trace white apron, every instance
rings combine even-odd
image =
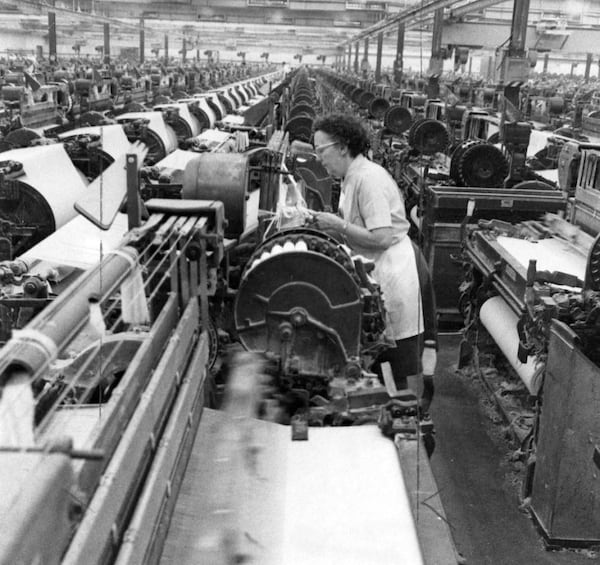
[[[410,238],[406,236],[383,252],[375,261],[373,276],[380,286],[383,296],[386,313],[386,337],[396,340],[412,337],[423,332],[424,328],[421,294],[414,252]]]

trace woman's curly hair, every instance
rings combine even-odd
[[[321,131],[327,134],[340,143],[347,146],[351,156],[355,157],[360,154],[366,154],[370,144],[366,130],[358,120],[351,116],[343,114],[332,114],[317,118],[313,125],[313,132]]]

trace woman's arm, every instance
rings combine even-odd
[[[347,238],[351,247],[354,244],[358,246],[370,249],[383,250],[388,248],[392,244],[393,238],[393,227],[382,227],[371,230],[366,228],[346,221],[339,216],[331,213],[323,212],[315,212],[314,215],[316,227],[325,231],[337,233]]]

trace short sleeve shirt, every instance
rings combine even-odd
[[[403,197],[395,181],[385,169],[362,155],[358,155],[350,165],[342,183],[339,210],[343,218],[349,222],[372,230],[383,227],[393,227],[393,245],[406,236],[409,228],[409,224],[406,215]],[[354,245],[353,251],[369,259],[376,260],[382,251],[364,248]]]

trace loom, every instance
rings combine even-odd
[[[461,309],[465,315],[465,337],[470,346],[462,348],[461,363],[465,362],[472,346],[475,354],[487,353],[487,335],[517,376],[517,385],[507,372],[505,378],[519,391],[518,381],[527,394],[526,408],[533,414],[530,423],[519,436],[526,459],[523,496],[530,499],[530,513],[551,546],[589,547],[598,544],[597,519],[590,520],[590,510],[600,498],[595,479],[599,460],[595,439],[600,429],[595,388],[600,375],[598,349],[600,342],[598,319],[600,296],[597,225],[594,212],[598,203],[598,188],[595,173],[598,148],[584,143],[580,148],[573,181],[575,196],[569,220],[549,213],[542,221],[526,221],[514,224],[497,220],[479,220],[479,226],[468,228],[464,251],[466,277],[461,287]],[[562,165],[571,170],[571,160],[565,159]],[[567,177],[559,167],[559,176]]]
[[[457,557],[422,442],[425,426],[419,419],[416,398],[408,397],[388,409],[396,428],[395,443],[384,437],[375,425],[345,427],[350,423],[375,423],[389,397],[368,369],[381,345],[382,311],[377,285],[368,277],[370,267],[325,234],[306,228],[272,233],[272,216],[288,173],[283,161],[290,142],[278,131],[262,146],[243,153],[203,152],[186,161],[181,198],[146,200],[148,219],[141,224],[135,167],[143,162],[143,153],[112,165],[122,173],[102,200],[84,197],[76,202],[83,221],[108,230],[90,230],[90,242],[45,280],[51,292],[37,314],[17,329],[0,352],[0,378],[4,398],[15,399],[24,412],[0,430],[10,430],[0,443],[2,486],[0,561],[17,562],[35,557],[47,564],[106,563],[181,562],[193,538],[196,562],[250,558],[266,565],[315,560],[313,548],[304,542],[308,534],[319,547],[320,562],[327,563],[344,546],[346,562],[365,563],[365,538],[378,531],[377,559],[379,563],[457,564]],[[253,353],[232,365],[222,411],[209,409],[215,399],[215,374],[210,370],[220,352],[220,336],[228,331]],[[0,265],[13,286],[25,281],[18,277],[48,272],[66,229],[57,232],[47,246],[35,246],[20,265]],[[275,423],[303,416],[302,408],[310,405],[311,421],[335,425],[309,431],[309,441],[289,442],[290,433],[299,429]],[[345,312],[345,324],[333,323],[326,308],[310,308],[310,295]],[[326,528],[316,532],[309,522],[314,512],[332,517]],[[348,496],[348,482],[365,478],[369,486]],[[128,192],[127,231],[119,211],[124,194]],[[393,485],[385,491],[385,512],[372,511],[381,507],[381,483]],[[188,481],[202,486],[192,490],[202,501],[189,501]],[[179,522],[191,506],[197,509],[183,528]],[[284,271],[291,263],[299,281],[286,279]],[[302,339],[318,344],[318,353],[301,344]],[[376,458],[365,457],[367,444],[377,450]],[[73,276],[56,285],[61,269]],[[324,280],[313,279],[314,266],[326,276]],[[256,304],[265,293],[268,309]],[[102,246],[90,243],[102,233]],[[268,392],[264,390],[266,374],[271,378]],[[255,469],[266,469],[259,481]],[[267,447],[256,449],[255,439]]]

